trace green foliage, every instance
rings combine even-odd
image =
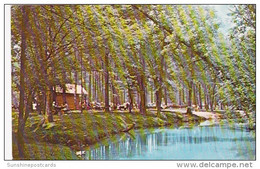
[[[45,137],[55,143],[55,135],[65,135],[70,138],[74,137],[82,142],[86,140],[90,143],[118,132],[128,124],[137,123],[136,128],[143,128],[170,124],[186,119],[181,113],[172,114],[168,112],[163,113],[158,109],[157,116],[148,110],[145,115],[140,115],[139,108],[147,108],[147,95],[148,91],[156,95],[154,100],[158,103],[170,99],[174,104],[183,97],[183,105],[193,95],[195,99],[198,94],[192,88],[198,86],[202,91],[199,96],[206,104],[216,105],[221,103],[227,110],[225,116],[233,118],[235,110],[239,109],[243,110],[248,114],[255,114],[256,108],[256,43],[255,35],[256,21],[256,5],[236,5],[230,10],[234,27],[224,36],[220,29],[221,25],[215,12],[210,6],[187,5],[26,5],[26,18],[22,18],[21,6],[13,5],[11,11],[11,19],[12,89],[14,100],[19,98],[20,86],[19,77],[21,57],[21,43],[22,33],[26,35],[25,83],[25,103],[30,106],[29,96],[44,105],[46,101],[46,93],[56,85],[64,86],[68,83],[80,84],[88,90],[88,101],[104,102],[109,100],[115,104],[122,104],[127,100],[137,104],[138,108],[132,110],[133,114],[118,115],[122,111],[116,111],[112,114],[107,113],[95,115],[91,115],[83,110],[83,117],[71,119],[68,115],[63,118],[58,125],[53,126],[49,122],[43,131],[35,130],[35,124],[25,125],[38,134],[37,138]],[[21,30],[22,20],[28,20],[26,30]],[[104,97],[104,88],[109,88],[108,96]],[[13,122],[17,123],[17,118],[15,114]],[[104,77],[108,77],[108,82],[104,82]],[[65,144],[66,138],[59,140]],[[238,122],[244,122],[241,116]],[[70,126],[65,125],[71,120]],[[77,138],[75,131],[79,132]],[[77,131],[83,126],[83,130]],[[139,103],[136,102],[139,96]],[[189,97],[188,93],[192,93]]]
[[[131,79],[137,81],[139,74],[145,73],[145,83],[156,90],[159,86],[166,87],[170,94],[174,88],[169,81],[173,81],[179,89],[188,86],[191,80],[195,82],[210,86],[217,85],[218,97],[226,104],[230,102],[236,105],[242,105],[248,111],[253,111],[255,103],[255,66],[255,35],[255,5],[235,5],[232,14],[235,25],[230,33],[231,45],[223,36],[219,30],[219,23],[214,11],[208,7],[185,5],[144,5],[140,6],[134,5],[82,5],[66,6],[37,5],[28,7],[28,26],[27,59],[28,85],[33,87],[38,91],[46,90],[45,86],[58,84],[62,85],[71,81],[77,81],[71,75],[67,76],[74,69],[77,73],[83,69],[98,70],[104,70],[104,57],[109,49],[109,72],[121,80],[120,86],[114,78],[109,79],[117,90],[131,86],[139,90],[139,86],[135,83],[130,83]],[[18,52],[14,47],[19,45],[19,38],[20,6],[12,6],[12,26],[13,68],[17,59]],[[221,91],[227,90],[227,96],[222,96]],[[13,78],[17,85],[16,77],[15,72]],[[169,98],[176,99],[175,95]],[[164,62],[169,65],[164,67]],[[159,79],[159,84],[154,83]],[[176,66],[170,66],[173,62]],[[98,54],[95,49],[99,50]]]

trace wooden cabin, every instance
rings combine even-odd
[[[80,85],[76,85],[76,87],[75,88],[75,84],[66,84],[66,90],[64,93],[63,90],[60,86],[56,86],[56,99],[55,97],[56,103],[60,106],[62,106],[66,101],[68,105],[68,106],[70,110],[76,110],[80,109],[80,102],[82,101],[86,101],[87,93],[87,91]]]

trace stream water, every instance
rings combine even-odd
[[[173,129],[169,128],[159,129],[155,129],[151,131],[147,130],[145,131],[135,130],[134,134],[128,134],[124,133],[116,136],[112,139],[106,140],[98,146],[92,147],[89,150],[77,152],[77,154],[81,154],[84,159],[89,160],[255,160],[255,133],[244,130],[236,130],[232,129],[227,126],[199,127],[198,126],[193,128]]]

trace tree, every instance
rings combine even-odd
[[[28,116],[28,112],[25,112],[25,106],[24,102],[25,98],[25,76],[24,78],[25,73],[26,51],[27,46],[26,44],[27,34],[26,27],[27,29],[28,19],[27,17],[28,13],[28,8],[26,7],[21,7],[19,12],[21,13],[21,22],[20,20],[21,29],[20,33],[21,39],[21,48],[20,67],[20,92],[19,111],[18,124],[17,139],[19,155],[21,159],[23,159],[25,154],[24,153],[24,133],[25,123]]]
[[[25,79],[29,79],[28,86],[33,86],[33,93],[25,87],[27,109],[29,110],[34,95],[42,96],[45,111],[48,116],[48,121],[52,122],[52,103],[55,92],[55,85],[61,85],[65,92],[66,83],[83,84],[83,72],[89,72],[88,80],[88,89],[89,101],[105,101],[105,111],[109,112],[110,100],[117,104],[122,93],[121,89],[128,92],[129,109],[131,113],[135,99],[134,93],[137,92],[139,112],[146,115],[147,89],[155,91],[157,114],[160,115],[163,98],[167,106],[169,98],[173,103],[177,97],[180,104],[184,104],[185,96],[188,105],[197,104],[202,108],[202,102],[210,106],[211,110],[215,109],[217,102],[228,104],[233,104],[235,108],[243,107],[246,111],[254,111],[255,99],[255,54],[255,20],[255,9],[253,5],[235,6],[233,14],[235,26],[230,34],[230,39],[226,39],[219,30],[219,23],[214,11],[207,7],[183,5],[71,5],[58,6],[54,5],[41,5],[37,6],[28,6],[29,11],[27,27],[29,28],[28,37],[25,41],[28,54],[25,69],[27,73]],[[21,38],[18,34],[18,25],[12,24],[13,38],[18,42],[12,42],[13,46],[22,44]],[[18,75],[16,74],[14,86],[19,86]],[[13,17],[14,24],[19,21],[18,17]],[[21,58],[12,57],[19,62]],[[104,100],[100,94],[104,94]],[[18,65],[17,70],[21,70]],[[113,98],[108,97],[112,94]]]

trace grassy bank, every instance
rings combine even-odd
[[[101,140],[121,132],[129,126],[135,123],[135,129],[143,129],[147,128],[168,126],[169,127],[173,127],[190,124],[193,124],[204,119],[196,116],[186,116],[177,112],[163,112],[161,116],[157,117],[155,112],[150,111],[145,115],[141,115],[137,111],[131,114],[127,112],[115,112],[111,113],[97,112],[91,112],[83,111],[83,113],[77,113],[65,114],[61,116],[55,115],[53,123],[45,123],[41,125],[42,121],[45,118],[34,113],[28,118],[25,129],[25,143],[26,141],[25,149],[26,159],[78,159],[74,152],[78,150],[86,148],[91,145],[98,145]],[[17,113],[13,113],[13,159],[19,159],[18,154],[18,150],[16,144],[16,138],[14,133],[17,131]]]

